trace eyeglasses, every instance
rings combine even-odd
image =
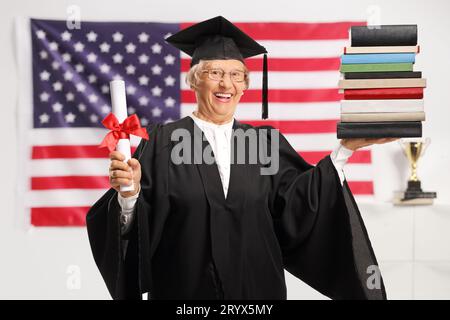
[[[219,81],[222,80],[225,74],[229,74],[230,75],[230,79],[234,82],[241,82],[245,81],[247,74],[246,72],[239,70],[233,70],[229,72],[225,72],[224,70],[220,69],[207,69],[209,70],[205,70],[201,71],[204,73],[208,73],[209,80],[210,79],[215,81]]]

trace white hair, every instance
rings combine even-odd
[[[200,60],[199,63],[191,67],[187,74],[185,79],[186,83],[189,87],[193,89],[197,89],[199,81],[201,81],[200,74],[201,76],[201,72],[207,68],[211,62],[212,61],[204,60]],[[244,63],[244,70],[246,74],[245,80],[246,88],[246,89],[249,88],[249,72],[247,68]]]

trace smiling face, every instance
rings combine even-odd
[[[202,69],[200,69],[199,80],[194,88],[198,105],[198,113],[205,118],[214,123],[225,123],[231,121],[235,112],[238,103],[247,85],[245,81],[241,82],[232,81],[230,72],[237,71],[246,72],[245,64],[238,60],[211,60],[206,63]],[[202,72],[210,69],[222,69],[225,73],[221,80],[211,80],[207,72]]]

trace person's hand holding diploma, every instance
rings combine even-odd
[[[132,196],[136,194],[140,191],[141,169],[140,162],[136,159],[132,158],[125,162],[125,156],[118,151],[112,151],[109,155],[111,161],[109,169],[109,179],[111,187],[120,193],[122,197],[126,198]],[[131,185],[133,182],[134,190],[130,191],[126,191],[120,192],[120,185]]]

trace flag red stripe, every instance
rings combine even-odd
[[[87,158],[107,158],[109,153],[107,149],[99,147],[95,145],[79,145],[75,146],[63,145],[55,145],[51,146],[33,146],[32,151],[32,159],[54,159]]]
[[[96,145],[53,145],[51,146],[33,146],[32,151],[32,159],[36,160],[41,159],[69,159],[92,158],[109,158],[109,150],[105,148],[100,148]],[[131,150],[133,154],[137,147],[132,147]]]
[[[371,150],[358,150],[354,152],[353,152],[352,156],[349,158],[347,163],[351,163],[356,164],[354,163],[365,164],[371,164],[372,162],[371,154]]]
[[[348,39],[348,31],[351,26],[361,25],[365,25],[365,22],[346,22],[314,23],[267,22],[253,23],[234,23],[240,29],[251,37],[256,40],[327,40]],[[188,22],[186,23],[181,23],[179,28],[183,29],[189,27],[196,22]]]
[[[331,153],[333,151],[301,151],[297,152],[304,158],[304,160],[311,164],[316,164],[322,159]],[[371,164],[371,150],[358,150],[360,151],[355,151],[349,159],[347,163],[358,164]]]
[[[348,184],[350,189],[354,195],[373,195],[374,193],[373,181],[347,181]]]
[[[254,126],[272,126],[280,130],[280,132],[284,134],[301,133],[335,133],[338,120],[285,120],[255,120],[253,121],[241,121]]]
[[[31,224],[35,226],[75,226],[77,227],[81,226],[85,226],[85,218],[88,211],[91,207],[40,207],[38,208],[31,208]]]
[[[269,102],[275,103],[278,102],[282,103],[303,102],[334,102],[342,100],[342,94],[338,93],[338,88],[331,88],[329,89],[273,89],[268,91]],[[245,93],[240,102],[245,103],[257,103],[262,101],[261,90],[253,89],[245,90]],[[190,90],[181,90],[181,103],[195,103],[196,101],[194,92]]]
[[[109,187],[109,176],[53,176],[49,177],[31,177],[31,189],[34,190],[67,189],[104,189]]]
[[[273,58],[269,57],[268,62],[268,71],[275,71],[297,72],[306,71],[338,71],[340,66],[340,57],[320,58]],[[261,58],[254,58],[250,59],[246,59],[245,63],[250,72],[262,71],[263,61]],[[191,59],[187,58],[183,58],[181,61],[181,72],[187,72],[190,68]]]

